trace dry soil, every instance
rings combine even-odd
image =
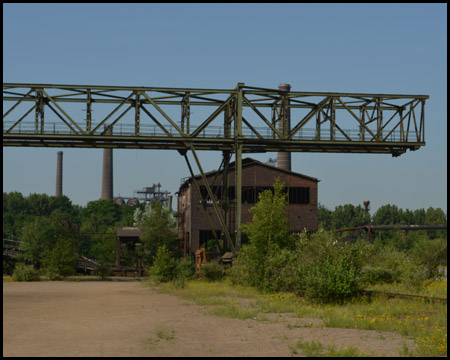
[[[87,282],[7,282],[3,283],[3,356],[64,356],[209,356],[292,356],[290,345],[294,345],[298,340],[307,341],[316,340],[325,345],[333,344],[337,346],[356,346],[361,350],[377,355],[397,356],[405,344],[413,350],[414,342],[395,333],[354,329],[320,328],[318,319],[297,319],[289,315],[272,314],[273,321],[243,320],[218,317],[207,314],[205,307],[194,305],[172,295],[160,294],[154,289],[135,281]],[[299,348],[296,356],[304,355]],[[303,326],[312,323],[312,327]]]

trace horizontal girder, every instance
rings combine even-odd
[[[424,128],[424,106],[428,95],[406,95],[310,92],[299,92],[249,87],[241,83],[231,90],[146,87],[27,84],[3,83],[3,146],[26,146],[167,149],[186,150],[191,143],[197,150],[219,150],[235,151],[237,144],[245,152],[261,152],[274,151],[297,152],[305,151],[314,152],[386,153],[398,155],[409,149],[415,150],[425,145]],[[106,127],[112,128],[112,135],[106,135]],[[289,120],[290,126],[280,126]]]

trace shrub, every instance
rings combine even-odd
[[[387,269],[376,267],[367,266],[363,268],[362,275],[362,279],[365,284],[372,285],[380,283],[392,283],[393,281],[394,275],[393,277],[393,272]]]
[[[254,253],[253,246],[248,244],[242,246],[237,257],[233,261],[231,268],[228,270],[227,274],[232,284],[248,286],[259,286],[252,270],[256,266],[256,262],[252,255]]]
[[[192,278],[194,273],[194,265],[190,258],[188,258],[178,262],[176,266],[175,276],[173,280],[176,288],[184,288],[186,284],[186,281]]]
[[[266,265],[266,282],[264,285],[265,289],[272,292],[279,292],[296,291],[298,284],[298,280],[296,274],[296,265],[297,257],[295,252],[284,249],[276,249],[268,258]]]
[[[447,265],[447,242],[445,238],[427,239],[426,237],[422,237],[417,240],[412,250],[411,251],[411,255],[417,264],[421,264],[426,270],[426,274],[427,278],[432,278],[438,275],[438,269],[439,265]]]
[[[216,262],[209,262],[200,267],[199,272],[199,277],[205,279],[209,281],[216,281],[220,280],[223,276],[222,266]]]
[[[32,265],[26,265],[22,263],[17,263],[13,272],[13,279],[16,281],[39,281],[39,275],[38,271],[36,271]]]
[[[101,277],[101,279],[105,279],[112,274],[112,267],[110,263],[105,261],[98,261],[97,265],[96,265],[94,270],[95,274]]]
[[[305,232],[301,236],[298,245],[298,259],[297,274],[298,278],[297,291],[301,294],[305,295],[310,298],[324,302],[344,302],[358,295],[361,291],[363,287],[363,283],[361,274],[364,261],[367,252],[367,245],[360,242],[344,245],[335,240],[333,233],[320,230],[308,239]]]
[[[149,272],[152,278],[159,282],[166,282],[170,281],[174,279],[176,274],[177,265],[175,260],[171,258],[168,250],[165,244],[164,246],[159,247],[152,266]]]

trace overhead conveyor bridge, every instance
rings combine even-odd
[[[231,90],[154,87],[99,86],[3,83],[3,146],[147,149],[177,149],[185,158],[192,176],[195,176],[186,154],[191,150],[202,176],[203,172],[196,150],[222,151],[225,172],[231,156],[235,155],[235,184],[236,188],[235,213],[236,242],[234,247],[227,229],[226,218],[217,203],[213,200],[214,208],[222,224],[222,230],[233,252],[240,247],[242,164],[242,153],[283,152],[371,153],[398,156],[409,150],[416,150],[425,145],[425,103],[428,95],[403,95],[290,91],[285,88],[273,89],[246,86],[241,82]],[[209,198],[214,199],[213,192],[206,183]]]

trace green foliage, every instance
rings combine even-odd
[[[306,233],[302,233],[299,241],[297,250],[298,254],[298,292],[312,299],[324,302],[344,302],[353,298],[360,294],[364,284],[363,285],[361,274],[363,265],[368,252],[367,246],[361,242],[344,245],[336,240],[333,233],[320,230],[308,239]]]
[[[249,237],[249,243],[244,250],[251,253],[251,256],[247,256],[248,261],[246,265],[253,278],[251,284],[263,289],[269,287],[267,268],[267,263],[272,254],[276,253],[281,249],[293,249],[295,240],[293,236],[289,236],[290,226],[285,211],[287,199],[284,189],[284,184],[277,178],[273,186],[274,192],[267,190],[260,193],[258,202],[250,211],[253,215],[252,222],[242,225],[242,232]]]
[[[438,267],[441,265],[447,265],[447,240],[443,238],[427,239],[426,237],[422,237],[415,242],[411,254],[412,259],[418,264],[422,265],[426,270],[426,278],[432,278],[438,275]]]
[[[23,227],[19,238],[22,243],[20,245],[20,249],[23,253],[19,256],[19,260],[33,265],[38,270],[41,266],[47,249],[51,248],[52,243],[56,236],[55,227],[53,222],[51,219],[44,217],[36,217],[38,218],[33,218],[25,223]]]
[[[205,279],[209,281],[216,281],[220,280],[223,276],[223,270],[221,265],[216,262],[209,262],[200,267],[199,272],[199,277],[203,279]]]
[[[320,227],[326,230],[331,230],[332,226],[332,211],[331,211],[323,206],[324,205],[319,204],[318,209],[318,221],[319,227]]]
[[[51,249],[47,249],[45,257],[43,261],[43,266],[47,275],[48,275],[51,280],[57,280],[75,274],[76,270],[76,262],[77,258],[76,251],[77,248],[75,239],[70,236],[60,236]]]
[[[176,275],[177,264],[175,260],[171,258],[169,251],[166,245],[164,245],[158,248],[157,253],[152,266],[149,272],[151,277],[155,280],[159,282],[166,282],[170,281],[174,279]]]
[[[100,276],[103,280],[108,278],[111,274],[112,275],[112,264],[106,261],[98,261],[96,266],[95,267],[94,271],[96,275]]]
[[[98,200],[88,202],[87,206],[82,210],[82,219],[83,223],[89,223],[90,228],[94,230],[99,233],[106,232],[105,230],[109,228],[114,226],[116,222],[120,220],[121,211],[120,210],[120,205],[110,200]]]
[[[266,267],[267,284],[266,289],[271,292],[284,292],[291,291],[295,292],[298,291],[298,281],[296,269],[297,267],[297,260],[298,254],[294,251],[286,249],[280,249],[280,250],[271,254],[266,263],[267,269]]]
[[[31,265],[27,265],[22,263],[17,263],[13,272],[12,278],[16,281],[39,281],[39,275],[38,271],[34,269],[35,268]]]
[[[36,269],[43,268],[45,273],[47,273],[51,279],[58,279],[75,273],[77,242],[75,237],[70,231],[63,227],[58,220],[46,217],[36,217],[25,224],[21,232],[20,238],[21,242],[20,247],[22,253],[18,258],[24,262],[33,265]]]
[[[361,205],[355,206],[351,204],[347,204],[342,206],[337,206],[331,215],[331,229],[339,229],[349,227],[353,227],[366,225],[370,224],[370,217],[368,213],[366,213],[364,209]]]
[[[157,251],[161,246],[165,245],[168,249],[173,250],[177,242],[177,234],[174,227],[175,225],[172,211],[161,203],[153,200],[149,205],[146,217],[141,221],[138,224],[141,231],[141,240],[144,246],[144,258],[147,264],[152,264]]]
[[[242,245],[237,257],[233,260],[233,264],[231,268],[227,273],[227,277],[228,276],[232,284],[236,285],[253,286],[258,286],[258,284],[253,276],[252,270],[256,265],[252,256],[253,252],[253,248],[250,244]]]
[[[179,260],[176,267],[176,273],[174,278],[173,281],[176,288],[183,288],[185,287],[188,280],[192,279],[195,269],[194,265],[190,258]]]

